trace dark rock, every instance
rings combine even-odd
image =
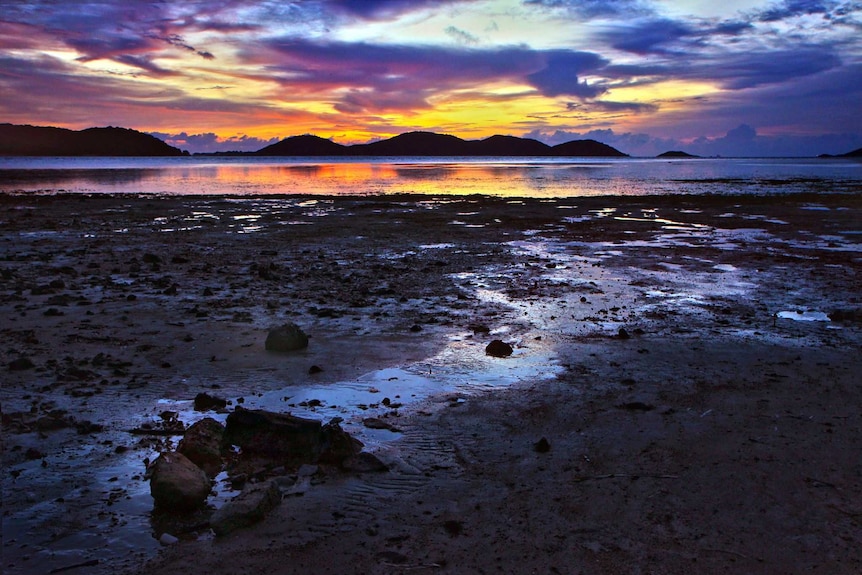
[[[281,500],[281,493],[275,481],[267,481],[262,483],[247,485],[238,496],[226,503],[211,516],[210,525],[214,533],[218,536],[223,536],[238,529],[249,526],[262,520],[268,512],[278,506]]]
[[[76,430],[79,435],[85,435],[89,434],[103,432],[104,426],[100,424],[97,424],[87,420],[83,420],[78,422],[75,424]]]
[[[21,357],[16,359],[9,362],[8,367],[9,371],[21,371],[31,369],[36,366],[29,358],[25,357]]]
[[[227,402],[225,399],[210,395],[204,392],[197,394],[194,400],[194,409],[197,411],[203,411],[223,409],[227,406]]]
[[[401,431],[398,428],[387,422],[377,418],[366,418],[362,421],[364,426],[370,429],[382,429],[397,432]]]
[[[550,451],[551,447],[549,441],[543,436],[539,441],[534,444],[534,450],[539,453],[546,453]]]
[[[201,420],[189,427],[179,444],[177,450],[202,469],[210,477],[214,477],[220,472],[223,465],[222,456],[222,450],[224,434],[224,425],[209,417]]]
[[[485,350],[486,354],[495,357],[508,357],[513,353],[513,349],[511,345],[500,340],[494,340],[487,345]]]
[[[654,405],[649,404],[639,401],[635,401],[616,405],[617,408],[629,411],[641,411],[645,412],[655,409]]]
[[[320,421],[302,418],[291,415],[258,410],[238,409],[227,416],[225,432],[225,441],[230,444],[239,446],[245,453],[256,454],[299,462],[312,462],[318,458],[324,447],[324,431]]]
[[[282,352],[293,351],[303,349],[308,346],[308,337],[299,326],[293,323],[286,323],[286,324],[270,329],[265,342],[265,349],[269,351],[277,351]]]
[[[627,330],[625,328],[621,327],[618,331],[618,338],[621,339],[628,339],[631,337]]]
[[[322,372],[323,370],[322,368],[316,365],[312,365],[307,372],[311,375],[313,375]]]
[[[344,460],[341,465],[343,469],[356,473],[375,472],[381,472],[388,471],[388,466],[375,455],[367,452],[361,452]]]
[[[829,319],[835,322],[862,323],[862,308],[856,309],[838,309],[828,313]]]
[[[30,447],[25,451],[25,459],[30,460],[40,459],[44,457],[44,454],[37,449]]]
[[[210,492],[211,486],[210,481],[204,471],[198,467],[181,453],[169,452],[160,455],[152,465],[149,471],[150,475],[150,490],[156,507],[166,510],[183,512],[193,510],[203,505]]]
[[[422,331],[422,327],[420,325],[416,324],[414,324],[410,329],[411,332],[418,332]]]
[[[360,453],[363,445],[360,441],[351,436],[341,428],[339,424],[331,422],[322,428],[324,447],[319,458],[319,462],[340,465],[349,458]]]

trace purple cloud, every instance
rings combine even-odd
[[[605,90],[601,87],[588,85],[579,80],[579,75],[599,69],[608,62],[594,53],[563,50],[541,51],[520,47],[480,50],[458,48],[333,42],[321,43],[293,38],[270,41],[271,56],[264,58],[257,52],[246,53],[244,57],[257,64],[266,64],[271,74],[285,85],[320,91],[341,88],[353,88],[337,105],[342,112],[420,108],[427,106],[427,97],[444,90],[469,88],[483,82],[506,80],[526,82],[544,95],[552,97],[565,95],[583,98],[593,97]]]

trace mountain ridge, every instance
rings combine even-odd
[[[537,140],[497,134],[481,140],[465,140],[456,136],[431,132],[414,131],[366,144],[343,145],[314,135],[292,136],[251,153],[262,156],[374,156],[391,157],[404,156],[459,157],[500,156],[580,156],[629,157],[623,152],[594,140],[575,140],[554,146],[550,146]]]
[[[55,127],[7,124],[0,124],[0,155],[11,156],[179,156],[188,154],[151,135],[127,128],[113,127],[95,127],[77,131]]]

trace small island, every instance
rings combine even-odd
[[[655,157],[663,159],[669,158],[674,159],[688,159],[699,158],[700,156],[690,154],[686,152],[676,150],[678,151],[667,151]]]

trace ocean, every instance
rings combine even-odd
[[[506,197],[543,198],[693,194],[777,194],[806,192],[829,193],[857,193],[862,191],[862,161],[846,159],[786,158],[733,159],[729,158],[689,159],[625,158],[442,158],[414,157],[392,158],[297,158],[192,156],[175,158],[142,158],[0,157],[0,193],[108,193],[162,195],[279,195],[286,194],[333,195],[387,195],[400,194],[465,195],[476,194]]]

